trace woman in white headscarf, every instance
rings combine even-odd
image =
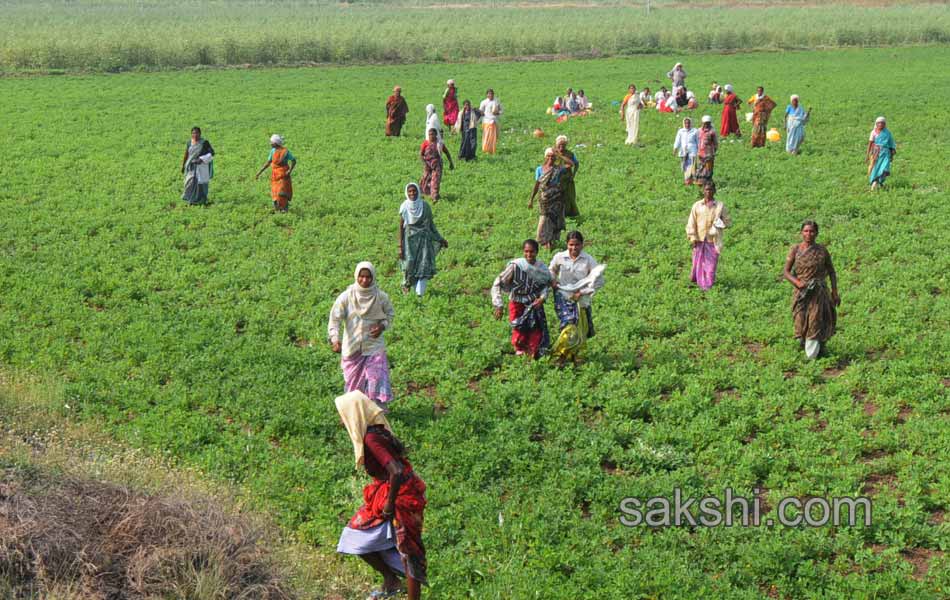
[[[371,593],[370,598],[393,598],[398,594],[399,576],[405,576],[408,600],[419,600],[421,585],[427,583],[427,560],[422,538],[426,486],[407,459],[405,446],[395,435],[382,409],[361,392],[353,391],[336,398],[335,405],[352,443],[357,469],[361,466],[374,480],[365,486],[362,493],[363,503],[343,530],[336,550],[341,553],[358,556],[384,577],[383,588]]]
[[[426,107],[426,127],[424,135],[424,139],[428,140],[428,133],[430,129],[435,129],[437,133],[437,138],[439,142],[442,142],[443,138],[442,128],[439,116],[434,105],[429,103]]]
[[[673,88],[681,87],[685,87],[686,72],[684,71],[682,63],[677,62],[671,71],[667,73],[667,77],[671,79]]]
[[[369,262],[365,261],[358,264],[354,273],[354,283],[338,296],[331,310],[328,323],[328,335],[333,351],[341,354],[341,362],[346,392],[359,390],[384,408],[393,399],[387,354],[383,332],[390,327],[394,318],[394,309],[388,295],[377,287],[375,267]]]
[[[420,298],[425,292],[428,282],[436,273],[435,257],[439,250],[448,246],[448,243],[437,230],[433,220],[433,214],[430,206],[423,198],[419,187],[415,182],[405,185],[405,200],[399,208],[400,222],[400,238],[399,257],[404,276],[403,283],[403,293],[407,293],[413,288]]]
[[[786,107],[785,114],[785,121],[787,136],[786,151],[791,154],[798,154],[800,146],[804,139],[805,132],[805,128],[810,116],[810,109],[807,111],[801,106],[798,94],[790,96],[790,104]]]

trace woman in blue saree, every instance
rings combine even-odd
[[[875,122],[875,126],[870,135],[867,153],[867,161],[869,165],[869,180],[872,190],[883,186],[886,179],[891,173],[892,160],[896,153],[896,144],[892,135],[886,125],[886,118],[878,117]]]
[[[804,139],[805,133],[805,128],[810,116],[810,108],[807,112],[802,105],[801,107],[799,95],[792,95],[790,99],[790,105],[786,106],[785,117],[785,123],[787,134],[786,151],[790,154],[798,154],[800,146]]]

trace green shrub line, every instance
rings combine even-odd
[[[480,59],[550,55],[570,57],[607,56],[684,52],[729,52],[764,49],[779,50],[808,48],[905,46],[950,43],[950,10],[947,5],[917,4],[870,8],[861,6],[722,8],[659,8],[648,13],[637,7],[615,7],[544,9],[502,6],[489,12],[479,9],[433,9],[378,5],[348,7],[290,3],[280,12],[257,2],[196,3],[180,0],[159,4],[94,3],[84,0],[74,3],[12,3],[4,7],[4,18],[0,24],[0,70],[89,70],[111,72],[141,68],[150,69],[237,65],[399,63],[459,62]]]

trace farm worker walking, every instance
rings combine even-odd
[[[724,87],[726,95],[723,101],[723,108],[721,120],[720,134],[724,139],[733,133],[737,138],[741,138],[741,132],[737,112],[737,108],[741,105],[741,101],[734,92],[732,84],[728,84]]]
[[[435,107],[432,103],[426,106],[426,128],[424,134],[424,140],[428,139],[430,130],[435,129],[437,133],[438,140],[441,142],[443,137],[441,122]]]
[[[700,184],[709,183],[713,181],[715,161],[719,143],[718,137],[712,125],[712,118],[708,115],[704,115],[701,120],[702,125],[698,133],[698,163],[695,177],[695,181]]]
[[[534,198],[540,190],[539,207],[539,220],[537,230],[537,241],[548,250],[552,249],[555,242],[559,240],[560,233],[565,227],[565,212],[561,179],[566,169],[570,169],[573,165],[572,159],[568,156],[559,154],[552,148],[547,148],[545,152],[545,160],[543,165],[537,167],[535,174],[536,180],[528,205],[529,210],[533,207]]]
[[[402,127],[406,119],[407,114],[409,110],[406,100],[402,95],[400,86],[395,86],[392,95],[387,99],[386,106],[387,115],[385,133],[386,136],[400,136]]]
[[[692,120],[688,117],[683,120],[683,127],[678,130],[675,138],[673,147],[674,153],[680,156],[685,185],[691,185],[696,175],[697,169],[698,148],[699,142],[699,130],[692,127]],[[710,132],[712,128],[710,122],[709,128]],[[714,136],[716,132],[712,132]]]
[[[333,351],[341,354],[341,364],[346,392],[359,390],[385,409],[386,405],[393,399],[388,360],[383,332],[390,327],[394,318],[394,310],[389,296],[377,287],[375,269],[371,263],[365,261],[358,264],[354,273],[355,282],[340,294],[335,301],[331,310],[328,323],[328,336]]]
[[[882,116],[876,119],[874,127],[871,132],[869,140],[866,159],[869,164],[869,180],[872,190],[883,186],[886,179],[891,173],[892,160],[896,152],[896,143],[886,124],[886,119]]]
[[[642,97],[637,93],[635,84],[631,84],[628,89],[628,93],[624,98],[621,104],[621,117],[625,124],[627,133],[626,144],[633,145],[638,143],[640,115],[643,105]]]
[[[191,138],[185,150],[181,170],[185,177],[182,199],[193,205],[207,204],[210,180],[213,176],[213,161],[214,151],[210,143],[202,137],[200,127],[194,126],[191,131]]]
[[[454,165],[449,150],[437,133],[437,129],[431,128],[428,133],[428,139],[420,145],[420,156],[423,166],[423,173],[421,181],[421,191],[432,198],[434,203],[438,202],[440,195],[440,187],[443,171],[443,164],[442,157],[443,153],[448,159],[450,170],[454,170]]]
[[[458,117],[459,109],[459,105],[456,86],[453,79],[447,80],[447,87],[444,91],[443,96],[443,122],[446,127],[453,127]]]
[[[490,154],[495,154],[498,136],[498,120],[503,111],[501,103],[495,97],[494,89],[489,88],[486,93],[486,98],[480,103],[479,110],[483,114],[482,119],[483,138],[482,149],[483,153]]]
[[[419,186],[415,183],[408,183],[405,188],[405,200],[399,208],[400,221],[399,226],[400,233],[399,256],[400,264],[403,271],[403,290],[406,294],[412,288],[420,298],[424,294],[429,280],[436,274],[435,257],[439,250],[448,246],[447,242],[438,231],[434,223],[432,210],[428,203],[422,198]]]
[[[692,268],[690,277],[704,292],[715,284],[717,266],[723,243],[723,231],[732,224],[730,216],[724,205],[715,199],[716,185],[710,181],[705,184],[703,190],[704,197],[695,203],[691,210],[686,227],[687,238],[692,245]]]
[[[458,157],[463,160],[468,161],[476,159],[477,144],[477,125],[482,113],[477,109],[472,108],[470,100],[465,100],[462,108],[454,125],[453,129],[457,132],[461,132],[461,141]]]
[[[383,588],[370,593],[372,598],[388,598],[397,596],[400,576],[405,576],[408,600],[419,600],[422,585],[427,583],[427,560],[422,538],[426,486],[407,459],[405,445],[395,436],[383,410],[360,391],[353,391],[336,398],[335,405],[352,443],[357,468],[362,466],[373,481],[363,488],[363,503],[342,531],[337,548],[338,553],[358,556],[383,576]]]
[[[786,151],[791,154],[798,154],[800,146],[804,139],[805,132],[805,128],[810,116],[810,108],[806,113],[805,108],[801,106],[798,94],[790,96],[790,105],[786,106],[785,117],[785,123],[787,135],[786,147]]]
[[[751,101],[753,108],[753,127],[751,139],[751,143],[752,147],[764,147],[766,140],[766,133],[768,121],[772,110],[776,107],[776,103],[768,96],[764,92],[764,87],[758,86],[756,95]]]
[[[594,328],[592,319],[591,296],[604,285],[603,277],[604,265],[599,265],[596,260],[583,250],[584,240],[583,235],[578,231],[570,231],[567,236],[567,250],[555,254],[550,262],[549,269],[555,281],[552,286],[555,290],[555,311],[560,323],[560,334],[552,349],[552,356],[561,364],[570,361],[576,364],[581,364],[588,337],[594,336]]]
[[[553,277],[545,264],[537,260],[538,242],[529,238],[523,244],[523,258],[511,260],[499,276],[495,278],[491,290],[494,315],[496,319],[501,319],[504,306],[502,291],[509,292],[508,312],[510,324],[512,328],[511,343],[517,355],[529,355],[536,359],[545,354],[550,345],[550,340],[544,308],[544,302],[549,292]]]
[[[837,288],[837,278],[831,257],[825,247],[815,242],[819,229],[815,221],[805,220],[800,228],[802,242],[791,246],[784,267],[783,275],[795,288],[792,301],[792,310],[795,337],[800,343],[809,359],[817,358],[824,343],[834,335],[836,324],[836,307],[841,304]],[[831,288],[830,295],[826,286],[826,278],[830,278]]]
[[[674,66],[672,70],[667,73],[667,77],[672,81],[672,88],[675,89],[680,86],[685,89],[686,85],[685,84],[686,74],[682,64],[678,62]]]
[[[558,135],[555,141],[555,153],[557,157],[569,157],[571,165],[566,164],[563,159],[558,158],[559,165],[564,169],[560,177],[565,217],[576,218],[580,216],[576,198],[575,178],[579,168],[579,162],[575,154],[567,149],[568,139],[567,135]]]
[[[293,155],[284,145],[284,138],[277,134],[273,134],[270,139],[272,148],[268,160],[256,174],[255,179],[256,181],[267,167],[271,166],[271,192],[274,209],[280,212],[287,212],[293,195],[291,175],[296,166],[296,159]]]

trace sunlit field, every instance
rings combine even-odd
[[[950,503],[950,370],[948,206],[944,117],[950,109],[950,49],[930,47],[716,55],[672,54],[567,62],[223,70],[3,78],[0,134],[10,152],[0,168],[0,364],[63,380],[68,398],[61,409],[75,420],[102,418],[112,436],[246,487],[289,533],[330,552],[357,503],[366,476],[353,470],[352,449],[332,402],[343,388],[338,359],[325,341],[327,312],[360,260],[373,260],[397,313],[387,339],[396,396],[391,421],[429,487],[425,534],[433,598],[946,598],[950,580],[944,512]],[[506,322],[492,319],[488,287],[535,229],[538,213],[527,209],[534,168],[560,132],[582,163],[576,186],[588,252],[609,266],[593,306],[596,330],[585,366],[561,369],[513,356]],[[655,88],[675,61],[684,61],[690,86],[703,99],[712,81],[732,83],[744,99],[761,83],[779,104],[771,124],[781,130],[781,115],[792,92],[813,110],[801,156],[788,156],[783,142],[753,151],[747,141],[723,144],[717,163],[718,196],[732,212],[716,286],[704,295],[688,282],[690,256],[683,225],[699,191],[685,187],[671,145],[681,117],[648,111],[641,118],[641,147],[628,147],[615,105],[630,82]],[[405,183],[418,179],[425,104],[438,102],[448,77],[475,103],[491,85],[505,106],[498,154],[446,171],[434,219],[450,245],[423,300],[399,292],[397,213]],[[779,499],[868,495],[874,500],[871,527],[627,528],[617,508],[624,497],[722,496],[728,486],[746,497],[757,492],[772,516]],[[806,218],[816,219],[838,270],[842,303],[827,357],[808,363],[792,338],[791,287],[780,278],[784,257]],[[188,207],[181,200],[181,154],[193,125],[200,125],[217,152],[210,207]],[[290,213],[272,213],[267,181],[253,181],[276,131],[298,159]],[[877,115],[885,115],[899,147],[888,189],[870,194],[863,160],[869,132]],[[558,125],[544,110],[568,86],[586,89],[596,112]],[[403,138],[383,138],[384,100],[398,83],[411,104]],[[690,116],[711,114],[718,126],[720,108],[703,105]],[[355,559],[341,559],[349,570],[372,574]],[[365,590],[337,589],[345,598],[364,598]],[[412,45],[429,39],[417,30]]]

